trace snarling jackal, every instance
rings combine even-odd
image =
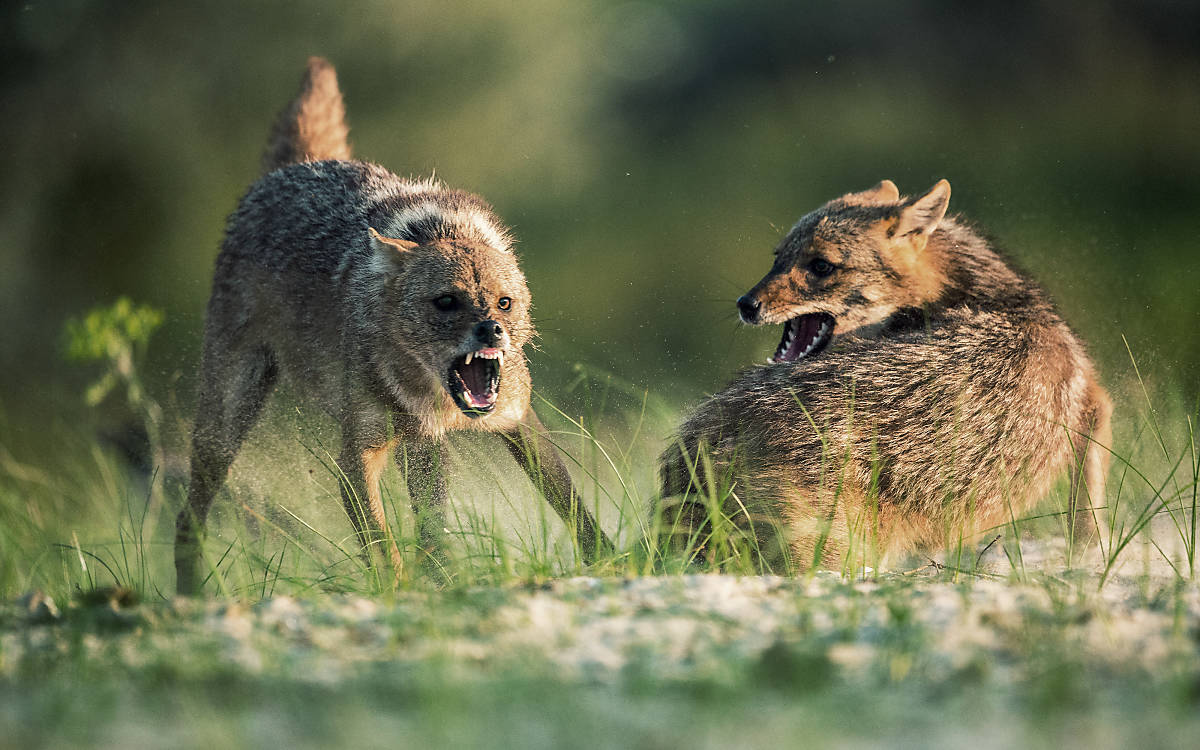
[[[910,550],[954,544],[1022,516],[1066,469],[1070,471],[1069,519],[1072,533],[1093,535],[1104,496],[1112,408],[1084,348],[1038,285],[1011,269],[983,238],[946,212],[951,189],[944,179],[923,196],[902,199],[892,181],[835,199],[802,218],[777,247],[771,271],[736,303],[746,324],[783,324],[782,338],[767,363],[749,369],[699,407],[681,426],[678,441],[661,456],[667,531],[702,547],[719,512],[746,533],[768,567],[802,569],[815,565],[837,568],[858,550],[875,560]]]
[[[398,570],[402,559],[386,523],[378,480],[392,452],[406,464],[409,494],[419,517],[422,546],[436,556],[446,498],[444,434],[458,429],[501,432],[509,449],[575,535],[585,559],[608,543],[575,494],[567,471],[530,407],[530,380],[523,349],[533,335],[529,290],[511,247],[510,234],[483,199],[432,180],[405,180],[376,165],[351,160],[342,99],[332,65],[316,57],[309,62],[300,94],[278,118],[264,158],[264,176],[253,184],[230,219],[216,268],[206,323],[187,503],[177,518],[176,563],[178,590],[191,593],[202,580],[201,545],[206,514],[241,444],[280,375],[339,422],[343,439],[338,466],[347,479],[342,488],[344,504],[362,547],[381,546]]]

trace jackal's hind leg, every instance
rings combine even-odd
[[[566,525],[585,562],[594,562],[599,552],[613,550],[613,545],[584,506],[574,487],[567,468],[557,450],[546,437],[546,430],[531,409],[524,423],[506,434],[506,446],[536,487],[542,492],[552,508]]]
[[[1071,469],[1069,496],[1069,515],[1072,539],[1084,541],[1096,539],[1106,540],[1106,525],[1104,518],[1107,504],[1105,490],[1111,443],[1111,402],[1102,388],[1093,382],[1089,389],[1089,400],[1081,430],[1072,436],[1073,461]]]
[[[175,559],[178,593],[195,594],[202,584],[201,570],[202,546],[206,520],[213,498],[225,480],[228,471],[246,435],[257,420],[262,407],[275,382],[277,373],[273,355],[265,346],[248,351],[220,351],[216,344],[206,348],[202,365],[201,388],[193,432],[190,474],[187,501],[176,520]]]

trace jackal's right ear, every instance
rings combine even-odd
[[[386,253],[399,251],[402,253],[406,253],[418,247],[418,243],[402,239],[385,237],[372,227],[368,227],[371,238],[373,249],[378,253]]]
[[[950,195],[950,183],[943,178],[924,195],[914,200],[902,209],[898,220],[889,234],[899,238],[909,237],[919,251],[923,248],[928,238],[936,229],[946,212]]]
[[[859,192],[848,194],[842,197],[841,201],[849,205],[862,205],[876,203],[895,202],[899,200],[899,192],[895,183],[890,180],[884,179],[872,188]]]

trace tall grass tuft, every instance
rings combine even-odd
[[[822,544],[812,559],[796,560],[780,539],[781,523],[758,510],[727,464],[716,465],[705,450],[688,457],[687,472],[698,491],[686,499],[659,497],[657,455],[678,421],[678,411],[647,390],[580,364],[559,400],[535,391],[535,408],[571,469],[582,501],[618,547],[591,565],[585,565],[570,533],[493,437],[466,435],[451,440],[451,501],[447,509],[446,558],[434,559],[422,545],[400,465],[385,472],[382,489],[392,539],[400,549],[406,574],[400,578],[361,554],[339,497],[345,478],[335,464],[332,426],[281,399],[250,437],[216,503],[206,550],[209,592],[253,600],[284,593],[348,592],[383,597],[400,588],[443,588],[544,580],[563,575],[636,576],[706,572],[802,575],[822,563]],[[184,487],[162,482],[168,448],[163,425],[187,420],[163,410],[144,384],[139,366],[162,315],[124,299],[67,323],[63,346],[72,360],[101,371],[84,395],[88,405],[118,397],[151,436],[153,463],[147,476],[80,431],[55,428],[53,455],[21,456],[19,433],[0,412],[0,598],[39,588],[56,597],[116,584],[150,599],[173,593],[171,520],[183,501]],[[1140,402],[1125,403],[1120,415],[1130,427],[1114,449],[1107,497],[1091,499],[1111,520],[1090,579],[1100,588],[1121,570],[1131,548],[1139,547],[1167,564],[1179,580],[1195,580],[1200,502],[1200,455],[1195,434],[1200,402],[1185,409],[1159,409],[1130,354]],[[1051,538],[1067,527],[1065,481],[1038,512],[1011,516],[1001,528],[958,530],[944,555],[897,562],[897,570],[930,570],[950,578],[1006,575],[1022,582],[1039,574],[1023,546],[1031,537]],[[839,572],[847,579],[878,576],[881,551],[877,470],[863,512],[847,521],[846,539],[833,539],[833,524],[822,525],[823,540],[847,549]],[[836,496],[847,458],[825,446],[825,472]],[[1077,565],[1075,541],[1067,538],[1067,569]],[[1008,572],[983,561],[1002,553]]]

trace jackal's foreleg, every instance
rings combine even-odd
[[[437,578],[444,580],[448,579],[444,542],[446,508],[448,493],[446,478],[447,460],[447,450],[444,441],[426,438],[407,441],[397,450],[396,459],[405,474],[410,500],[417,522],[418,533],[423,554],[422,565]]]
[[[364,445],[350,439],[343,438],[343,447],[338,463],[342,473],[341,490],[344,507],[355,531],[365,563],[370,566],[372,562],[372,550],[377,550],[392,566],[398,579],[403,574],[403,562],[398,547],[387,523],[380,486],[380,478],[386,465],[391,446],[382,436]]]

